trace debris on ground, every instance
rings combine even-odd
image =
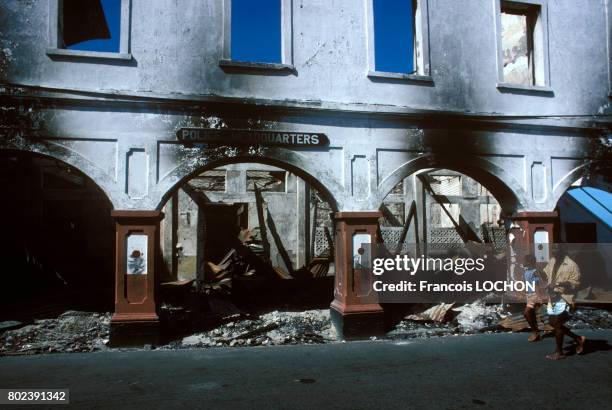
[[[17,329],[24,326],[24,323],[17,321],[4,321],[0,322],[0,332],[16,329]]]
[[[612,328],[612,313],[606,310],[593,308],[578,308],[570,315],[570,319],[566,324],[569,328],[578,329],[594,329],[592,330],[608,329]]]
[[[402,339],[425,338],[459,335],[460,331],[459,327],[453,322],[440,323],[436,322],[419,322],[411,320],[403,320],[394,327],[394,329],[387,333],[387,337],[391,339]]]
[[[523,315],[522,310],[522,305],[486,304],[481,300],[473,303],[453,308],[443,303],[432,307],[422,312],[407,316],[401,321],[386,336],[393,339],[420,338],[468,334],[479,332],[512,331],[524,331],[530,328]],[[574,329],[612,329],[612,312],[602,309],[587,307],[579,307],[570,316],[567,326]],[[544,331],[553,330],[548,321],[548,317],[543,308],[536,311],[536,315],[540,329]],[[509,311],[514,305],[514,310],[520,305],[521,311],[516,313]],[[450,313],[454,311],[460,313],[454,317]]]
[[[406,319],[417,321],[447,322],[452,314],[450,311],[455,304],[456,303],[442,303],[432,307],[420,313],[408,315]]]
[[[258,315],[241,312],[234,305],[220,298],[214,300],[215,311],[226,320],[205,331],[188,335],[158,347],[162,349],[173,349],[207,347],[227,347],[327,343],[336,342],[337,338],[330,322],[329,309],[318,309],[302,311],[273,311]],[[0,355],[13,355],[64,352],[89,352],[108,349],[107,344],[109,336],[111,314],[74,311],[68,311],[54,319],[37,320],[20,328],[0,333]],[[414,316],[419,318],[414,320],[408,316],[397,324],[383,339],[402,339],[453,336],[482,332],[514,330],[518,331],[528,329],[521,313],[507,314],[507,306],[491,305],[477,302],[457,307],[447,304],[436,305]],[[612,329],[612,313],[602,309],[578,308],[572,315],[567,324],[571,329]],[[541,329],[546,330],[543,326],[547,319],[543,314],[539,319]],[[459,314],[453,318],[452,311]],[[432,320],[421,320],[429,316]]]
[[[274,311],[255,318],[249,318],[224,324],[214,329],[204,332],[185,337],[177,344],[171,344],[170,348],[175,347],[247,346],[311,343],[323,343],[337,340],[332,328],[328,308],[301,312],[286,312]]]
[[[497,304],[493,305],[486,304],[482,301],[478,301],[458,307],[452,310],[459,312],[455,320],[456,320],[461,330],[466,333],[471,333],[480,331],[480,330],[493,327],[498,324],[500,320],[509,314],[502,305]]]
[[[612,328],[612,313],[605,310],[584,307],[576,309],[570,316],[570,320],[566,324],[569,328],[578,329],[608,329]],[[529,330],[529,325],[521,312],[502,319],[499,323],[501,327],[509,329],[513,331],[518,331]],[[545,331],[550,331],[553,329],[550,325],[548,316],[543,308],[536,311],[536,316],[539,328]]]
[[[496,330],[500,320],[509,315],[505,305],[499,304],[486,304],[481,300],[475,302],[455,307],[456,303],[441,303],[422,312],[410,315],[396,325],[394,329],[386,335],[391,338],[424,338],[465,334],[470,334],[478,332]]]
[[[502,319],[499,323],[501,327],[517,332],[530,329],[530,326],[522,313],[523,312],[508,316]],[[552,330],[553,328],[549,323],[549,319],[547,314],[540,309],[536,310],[536,320],[538,325],[541,330],[548,331]]]
[[[74,311],[68,311],[53,319],[37,320],[33,323],[18,329],[6,331],[0,335],[0,354],[25,354],[59,352],[89,352],[107,349],[106,344],[109,339],[111,313],[97,313]]]

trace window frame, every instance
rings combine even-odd
[[[375,39],[374,10],[374,0],[366,0],[367,47],[368,61],[368,69],[367,76],[372,79],[380,78],[385,79],[404,80],[410,82],[416,82],[433,83],[430,70],[429,35],[429,23],[428,6],[429,0],[413,0],[416,7],[414,11],[414,56],[415,72],[411,73],[400,73],[381,71],[376,71],[375,50]]]
[[[131,0],[121,0],[120,31],[119,52],[105,52],[99,51],[77,50],[62,48],[62,34],[60,28],[60,20],[62,16],[61,12],[63,4],[63,0],[49,0],[49,46],[46,51],[46,54],[52,57],[69,57],[102,59],[131,60],[132,56],[130,52],[130,38],[131,6]]]
[[[550,94],[554,92],[551,87],[550,78],[548,28],[548,0],[493,0],[494,4],[495,28],[495,35],[497,59],[497,79],[496,88],[501,91],[512,92],[523,92],[535,94]],[[534,8],[539,8],[538,14],[533,24],[533,28],[528,27],[528,30],[532,30],[531,36],[532,48],[531,52],[533,56],[530,63],[535,65],[533,69],[533,84],[528,85],[505,82],[503,71],[504,66],[502,40],[502,31],[501,16],[503,7],[502,3],[508,5],[516,10]],[[538,85],[538,76],[542,78]]]
[[[280,12],[281,18],[281,63],[254,62],[233,60],[231,54],[231,25],[232,21],[231,14],[231,0],[223,0],[223,29],[221,57],[219,59],[219,65],[221,68],[234,69],[248,69],[282,71],[286,71],[293,72],[295,69],[293,63],[293,0],[280,0],[281,8]]]
[[[608,97],[612,99],[612,60],[612,44],[612,28],[610,28],[610,24],[612,24],[612,20],[610,17],[610,0],[606,0],[606,25],[608,33],[607,39],[608,45],[607,43],[608,59]]]
[[[289,184],[288,184],[290,172],[286,170],[278,168],[278,170],[266,169],[246,169],[244,174],[245,192],[248,194],[254,194],[256,189],[250,190],[249,187],[249,179],[248,172],[268,172],[272,173],[276,172],[278,173],[282,172],[284,174],[283,185],[283,190],[279,191],[274,191],[260,190],[259,192],[266,195],[270,195],[289,194]]]

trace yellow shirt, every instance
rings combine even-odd
[[[578,265],[568,256],[566,254],[563,260],[555,272],[553,271],[556,261],[555,257],[551,257],[547,265],[545,266],[544,271],[546,274],[548,284],[554,288],[556,284],[564,283],[565,281],[566,284],[561,295],[564,300],[570,304],[573,304],[575,294],[580,284],[580,278],[581,274]]]

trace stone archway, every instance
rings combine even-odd
[[[329,189],[311,175],[292,165],[273,159],[243,155],[211,161],[185,175],[163,196],[158,208],[165,216],[161,224],[162,239],[160,243],[166,266],[165,276],[171,280],[196,280],[199,286],[205,282],[205,270],[209,280],[215,276],[206,266],[218,263],[233,249],[240,249],[248,253],[236,240],[240,232],[257,239],[247,242],[262,249],[261,255],[269,268],[264,267],[259,260],[252,262],[262,268],[262,272],[272,269],[285,278],[292,278],[295,273],[301,278],[312,262],[321,262],[321,270],[333,272],[333,262],[327,260],[327,269],[321,259],[330,258],[333,253],[333,219],[329,215],[338,211],[337,203]],[[269,189],[260,180],[271,182],[277,188]],[[174,249],[180,242],[180,261]]]
[[[0,152],[13,152],[45,156],[56,159],[75,168],[84,174],[102,190],[115,209],[120,209],[128,199],[126,193],[117,189],[116,176],[109,174],[85,157],[76,149],[72,149],[67,145],[61,144],[57,142],[49,140],[38,141],[34,142],[24,138],[12,138],[0,142]],[[78,143],[77,140],[71,143]]]
[[[594,176],[599,176],[603,177],[608,175],[612,175],[612,168],[609,163],[602,161],[589,161],[582,164],[573,169],[555,184],[551,197],[551,203],[556,205],[560,199],[571,186],[585,177]],[[597,181],[589,181],[593,183]]]
[[[151,201],[156,203],[155,209],[159,209],[168,197],[181,183],[198,173],[224,165],[235,163],[258,163],[270,165],[285,169],[302,178],[307,182],[325,194],[335,209],[342,209],[349,199],[340,183],[322,167],[318,166],[309,156],[298,151],[275,147],[270,147],[257,149],[237,147],[220,147],[207,152],[203,150],[198,150],[174,159],[176,166],[165,175],[160,177],[159,182],[149,195]]]
[[[515,178],[496,164],[476,156],[468,158],[463,157],[459,160],[450,156],[437,154],[429,154],[421,156],[403,164],[399,167],[380,183],[378,187],[377,204],[379,206],[396,185],[403,179],[422,169],[435,168],[448,169],[462,173],[474,179],[482,184],[498,199],[503,210],[509,214],[519,211],[524,208],[528,201],[527,195],[522,186]]]
[[[287,171],[299,177],[321,193],[329,203],[332,211],[338,211],[345,202],[344,192],[340,184],[309,156],[302,152],[275,147],[254,148],[250,147],[186,148],[176,148],[177,155],[167,159],[174,167],[158,177],[158,183],[149,190],[147,200],[151,210],[127,210],[114,213],[117,220],[117,287],[118,303],[114,318],[116,341],[121,339],[120,330],[123,325],[133,325],[144,326],[143,332],[154,333],[159,319],[156,312],[157,303],[155,289],[160,273],[160,222],[164,217],[162,210],[166,201],[188,181],[195,176],[217,168],[234,164],[252,163],[273,166]],[[130,236],[135,234],[146,237],[144,248],[149,249],[147,277],[138,277],[125,273],[130,262],[130,255],[122,251],[129,245]],[[139,300],[131,300],[126,294],[138,295]]]

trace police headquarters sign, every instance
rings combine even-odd
[[[262,145],[298,147],[325,146],[329,145],[329,141],[326,135],[322,133],[302,133],[277,131],[230,129],[189,128],[181,128],[177,133],[178,141],[189,144],[198,143],[232,145]]]

